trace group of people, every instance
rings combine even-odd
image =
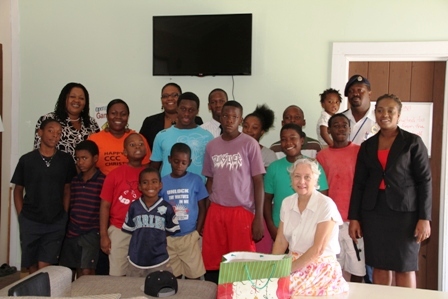
[[[59,263],[74,269],[74,276],[95,274],[102,251],[108,256],[110,275],[144,276],[156,270],[172,271],[175,276],[196,279],[204,276],[206,280],[217,282],[222,256],[232,251],[252,251],[292,255],[291,292],[295,295],[328,295],[346,292],[348,288],[342,270],[350,274],[352,282],[362,282],[367,269],[373,269],[373,283],[390,285],[394,273],[396,285],[414,287],[420,242],[430,237],[431,203],[431,176],[427,151],[420,137],[398,127],[402,103],[395,95],[386,94],[377,99],[375,107],[370,104],[371,83],[360,74],[350,77],[344,91],[351,107],[338,114],[342,97],[336,89],[327,89],[319,96],[323,111],[316,125],[319,141],[309,137],[301,130],[306,123],[303,110],[295,104],[284,109],[279,140],[269,148],[260,144],[260,138],[274,126],[274,112],[264,103],[245,116],[240,102],[229,101],[225,91],[218,88],[210,92],[207,104],[213,118],[205,124],[198,115],[200,101],[196,94],[182,91],[176,83],[166,83],[161,92],[162,112],[145,119],[139,133],[128,128],[129,106],[121,99],[112,100],[107,107],[107,126],[101,131],[89,114],[89,96],[85,87],[77,83],[69,83],[62,90],[54,111],[41,117],[36,125],[35,150],[21,157],[13,175],[14,199],[19,221],[22,252],[22,266],[33,272],[48,265]]]

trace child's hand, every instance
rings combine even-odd
[[[252,223],[252,239],[256,242],[260,241],[263,237],[264,230],[263,221],[263,220],[264,219],[255,217]]]
[[[111,250],[111,242],[110,238],[106,235],[107,236],[102,236],[101,239],[100,243],[101,245],[101,249],[105,254],[109,255]]]
[[[275,227],[276,226],[272,224],[271,226],[268,226],[268,230],[273,241],[275,241],[277,234],[278,229],[279,228]]]

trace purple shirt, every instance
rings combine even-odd
[[[221,136],[214,139],[207,144],[204,158],[203,175],[213,178],[212,192],[209,197],[210,201],[223,206],[232,207],[241,206],[254,213],[255,209],[253,177],[265,173],[260,147],[257,141],[248,135],[242,133],[233,140],[227,141],[223,140]]]

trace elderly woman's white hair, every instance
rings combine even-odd
[[[319,169],[317,161],[315,159],[307,158],[300,158],[295,161],[293,165],[291,165],[288,169],[291,179],[294,172],[297,166],[302,164],[309,165],[311,169],[313,175],[316,182],[315,186],[317,190],[320,187],[316,184],[318,184],[318,180],[321,173]]]

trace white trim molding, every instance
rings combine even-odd
[[[347,81],[349,73],[349,62],[354,61],[443,61],[448,62],[448,41],[433,41],[431,42],[347,42],[337,42],[333,43],[331,79],[331,86],[339,90],[343,90]],[[438,289],[442,291],[448,291],[448,237],[445,236],[448,232],[448,203],[445,203],[445,199],[448,198],[447,149],[447,134],[443,134],[442,144],[440,206],[439,245]],[[448,66],[445,81],[444,106],[443,132],[448,132]],[[343,101],[343,106],[346,105],[346,97]]]

